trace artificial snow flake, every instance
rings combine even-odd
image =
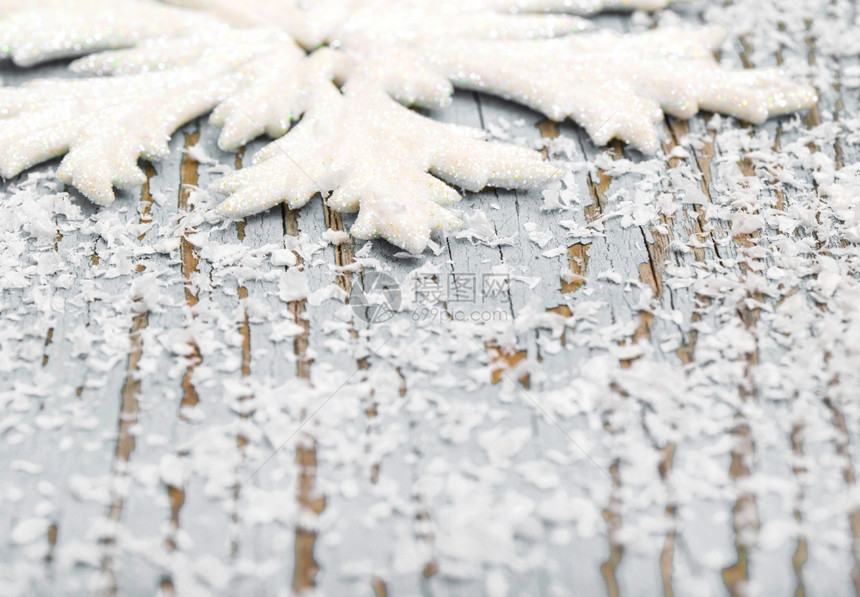
[[[71,64],[72,72],[110,77],[38,81],[20,88],[0,88],[0,173],[8,178],[39,162],[65,154],[58,176],[102,206],[114,201],[113,189],[140,185],[145,178],[136,161],[164,157],[169,135],[185,122],[212,110],[211,122],[222,129],[219,145],[232,150],[264,133],[279,140],[259,153],[254,166],[217,182],[214,189],[229,196],[217,211],[230,218],[253,214],[283,201],[296,208],[319,192],[335,210],[360,212],[352,233],[359,238],[383,237],[412,252],[423,251],[433,230],[457,228],[461,221],[443,205],[459,200],[459,192],[438,179],[469,191],[491,186],[518,188],[544,185],[560,173],[533,151],[486,141],[480,132],[434,122],[402,106],[441,107],[449,102],[454,86],[507,96],[556,120],[573,119],[599,144],[618,138],[649,154],[659,149],[657,124],[665,113],[686,118],[705,108],[754,122],[811,106],[816,96],[812,87],[787,81],[780,70],[726,71],[712,59],[725,36],[720,28],[688,29],[664,28],[633,36],[595,30],[579,16],[606,8],[657,9],[668,3],[662,0],[317,0],[310,2],[279,0],[174,0],[175,6],[141,0],[0,0],[0,51],[22,67],[57,58],[84,56]]]

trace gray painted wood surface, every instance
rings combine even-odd
[[[839,54],[830,38],[856,18],[852,1],[795,3],[739,2],[709,13],[699,3],[677,10],[685,21],[718,21],[744,15],[721,60],[737,68],[783,64],[812,77],[822,92],[818,110],[753,127],[705,114],[683,123],[667,118],[663,154],[651,159],[621,147],[598,148],[574,124],[549,125],[538,115],[497,98],[463,92],[433,118],[487,129],[547,149],[567,175],[569,209],[545,211],[542,192],[488,191],[467,196],[461,208],[471,218],[484,213],[501,244],[450,237],[420,257],[408,257],[382,242],[335,245],[320,240],[328,229],[347,230],[353,218],[332,213],[318,199],[294,213],[278,207],[239,224],[203,221],[212,198],[195,190],[250,159],[263,140],[236,156],[216,149],[217,132],[204,119],[185,126],[173,137],[171,158],[152,166],[147,187],[120,194],[114,207],[98,209],[54,180],[54,162],[6,183],[2,203],[0,343],[0,595],[179,594],[460,596],[675,595],[849,595],[857,591],[860,518],[854,467],[858,436],[858,255],[854,225],[858,56]],[[418,273],[443,281],[452,276],[510,275],[506,292],[470,302],[413,303]],[[383,271],[400,283],[405,308],[388,322],[367,324],[344,299],[372,271]],[[64,72],[54,65],[26,72],[2,66],[5,85]],[[649,26],[647,17],[598,17],[599,24],[621,30]],[[200,164],[182,150],[194,144],[214,161]],[[529,239],[529,231],[553,233],[544,247]],[[296,265],[283,265],[284,249],[295,250]],[[835,201],[834,175],[849,204]],[[490,323],[455,320],[475,313]],[[310,293],[294,292],[303,279]]]

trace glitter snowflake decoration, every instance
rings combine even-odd
[[[219,180],[213,189],[227,196],[217,213],[238,219],[282,202],[298,208],[319,192],[334,210],[359,212],[351,233],[358,238],[382,237],[410,251],[421,252],[434,230],[455,228],[460,222],[447,205],[460,199],[460,189],[537,187],[558,174],[536,151],[485,140],[481,132],[430,120],[407,107],[442,107],[450,102],[454,86],[509,97],[555,120],[574,119],[601,145],[616,137],[647,153],[656,152],[662,113],[685,118],[704,108],[754,122],[813,105],[814,89],[787,81],[779,70],[726,71],[712,59],[725,35],[720,29],[663,29],[627,36],[596,30],[580,16],[604,9],[658,9],[666,0],[219,0],[174,0],[172,5],[142,0],[0,0],[0,50],[20,67],[72,56],[71,71],[88,77],[36,81],[20,88],[0,88],[0,174],[9,178],[36,164],[65,153],[58,175],[100,206],[114,202],[114,188],[135,187],[146,180],[138,159],[157,160],[167,155],[169,137],[181,124],[209,111],[223,149],[234,149],[264,133],[278,139],[255,156],[255,164]]]

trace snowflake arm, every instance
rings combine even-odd
[[[203,30],[226,32],[230,27],[203,13],[137,0],[80,0],[76,3],[63,0],[6,1],[0,20],[0,56],[7,55],[18,66],[28,66],[56,59],[78,56],[105,49],[129,47],[158,36],[181,37]]]
[[[433,230],[458,228],[460,220],[444,206],[460,200],[459,193],[436,177],[468,190],[478,191],[486,186],[522,188],[549,182],[558,172],[535,152],[520,147],[483,141],[481,132],[429,120],[399,105],[369,79],[356,78],[340,90],[322,77],[313,86],[307,112],[290,134],[269,145],[255,156],[255,166],[238,171],[218,181],[211,189],[230,196],[217,210],[220,216],[239,217],[259,212],[284,201],[293,209],[304,205],[314,194],[329,195],[327,204],[339,211],[360,212],[351,233],[358,238],[382,237],[412,252],[422,252]]]
[[[458,86],[504,96],[526,105],[557,121],[571,118],[582,126],[598,145],[619,138],[646,153],[654,153],[659,148],[658,123],[665,113],[687,119],[702,109],[728,114],[753,123],[761,123],[769,117],[811,107],[818,97],[812,86],[791,83],[779,69],[733,71],[722,68],[713,58],[713,52],[726,37],[721,27],[694,30],[665,28],[638,35],[619,36],[608,31],[540,41],[501,42],[465,40],[449,43],[428,39],[420,41],[429,62]]]
[[[324,48],[305,58],[304,53],[286,52],[267,53],[254,60],[245,70],[249,82],[215,109],[210,119],[213,125],[223,129],[219,139],[219,146],[225,150],[235,149],[264,132],[275,138],[285,134],[293,122],[299,119],[314,102],[315,82],[322,80],[335,82],[340,85],[360,74],[359,78],[373,81],[376,88],[383,91],[403,105],[415,105],[425,108],[439,108],[450,104],[453,88],[447,78],[423,66],[419,58],[407,52],[389,53],[383,56],[357,56]]]
[[[148,75],[97,80],[40,80],[24,87],[0,89],[0,113],[6,117],[0,120],[0,173],[8,178],[37,163],[66,154],[57,173],[61,180],[76,187],[96,204],[106,205],[114,201],[113,187],[128,188],[145,183],[145,177],[137,163],[140,157],[150,160],[162,159],[169,152],[167,143],[172,132],[183,123],[212,109],[222,99],[227,79],[218,71],[203,69],[177,69]]]

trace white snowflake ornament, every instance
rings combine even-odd
[[[307,87],[308,108],[292,133],[271,144],[255,156],[255,166],[237,171],[215,184],[214,190],[230,196],[217,210],[222,216],[243,217],[284,201],[293,209],[304,205],[316,192],[328,197],[328,205],[339,211],[360,211],[351,233],[358,238],[383,237],[410,251],[423,251],[432,230],[458,228],[459,220],[442,206],[460,200],[459,193],[439,179],[474,192],[485,187],[526,188],[549,182],[558,172],[536,152],[512,145],[485,142],[480,131],[437,122],[423,117],[393,101],[371,78],[356,77],[339,89],[324,77]],[[317,52],[310,61],[326,58],[344,59],[336,53]]]
[[[443,206],[460,199],[456,188],[476,191],[488,186],[519,188],[545,185],[557,172],[534,151],[485,141],[482,133],[432,121],[403,106],[440,107],[449,103],[454,87],[478,90],[516,100],[556,120],[573,119],[601,144],[616,137],[649,154],[659,149],[657,124],[665,113],[686,118],[705,108],[753,122],[812,106],[817,97],[811,86],[789,82],[779,70],[726,71],[714,61],[713,52],[725,38],[721,29],[660,29],[630,36],[595,30],[580,16],[606,8],[658,9],[664,0],[262,0],[174,0],[175,6],[140,0],[0,0],[0,51],[22,67],[57,58],[84,56],[70,65],[75,73],[104,77],[40,81],[18,88],[0,88],[0,173],[8,178],[42,161],[65,154],[58,175],[96,203],[107,205],[114,200],[113,188],[139,185],[145,180],[137,159],[158,159],[166,155],[169,136],[185,122],[212,110],[211,123],[222,128],[219,145],[232,150],[264,133],[279,139],[256,156],[255,165],[218,181],[214,189],[228,196],[217,212],[228,217],[243,217],[282,202],[297,208],[319,192],[336,211],[359,211],[352,235],[362,238],[382,237],[410,251],[421,252],[434,230],[458,227],[459,219]]]

